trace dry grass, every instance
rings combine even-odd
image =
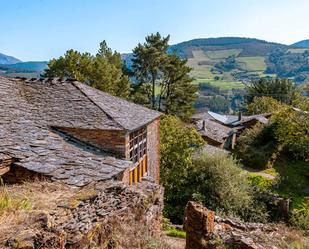
[[[0,242],[4,242],[13,234],[20,229],[35,226],[35,214],[42,212],[47,212],[51,210],[56,210],[58,205],[63,202],[68,200],[68,198],[72,198],[79,193],[80,190],[71,188],[58,183],[42,182],[28,182],[18,185],[1,185],[0,188]]]

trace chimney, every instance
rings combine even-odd
[[[206,121],[204,120],[203,119],[202,128],[205,132],[207,130],[206,127]]]
[[[239,111],[238,116],[238,121],[242,121],[242,113],[243,112]]]

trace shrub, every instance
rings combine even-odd
[[[247,180],[246,176],[242,171],[237,161],[231,157],[223,154],[217,154],[213,156],[204,153],[193,161],[194,165],[189,182],[193,192],[192,196],[203,202],[205,206],[213,210],[215,210],[227,216],[237,216],[246,220],[265,221],[267,215],[263,207],[254,199],[253,190]]]
[[[161,121],[160,130],[161,144],[160,142],[161,164],[161,182],[165,189],[165,203],[164,210],[165,216],[171,219],[175,223],[182,223],[182,218],[185,206],[190,197],[190,193],[186,191],[188,175],[192,166],[192,156],[196,148],[205,143],[198,132],[193,128],[182,123],[180,119],[172,116],[164,116]]]
[[[264,169],[271,166],[275,159],[276,159],[277,155],[280,150],[280,146],[274,137],[274,130],[276,125],[273,123],[266,125],[261,124],[257,123],[253,128],[245,130],[242,134],[238,139],[236,148],[234,151],[235,155],[240,159],[244,165],[251,168],[260,169]]]
[[[301,110],[296,110],[290,107],[286,107],[284,110],[276,114],[273,119],[278,124],[275,131],[275,135],[276,139],[282,143],[288,151],[292,153],[295,158],[300,160],[309,161],[309,116],[308,112]]]
[[[273,98],[269,97],[254,97],[252,103],[248,104],[247,108],[248,110],[248,114],[254,115],[257,114],[270,113],[277,112],[282,106],[282,104],[280,102]]]
[[[270,179],[267,178],[259,175],[253,174],[255,173],[251,173],[248,175],[248,179],[251,185],[255,186],[262,190],[271,190],[272,187],[274,183],[274,180]]]

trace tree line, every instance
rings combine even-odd
[[[52,59],[49,63],[44,75],[47,77],[65,77],[72,78],[85,83],[93,87],[119,97],[127,98],[135,102],[165,113],[176,115],[184,119],[189,118],[194,110],[193,105],[196,99],[197,87],[191,84],[193,79],[188,75],[192,69],[186,66],[187,60],[179,58],[176,54],[172,54],[168,53],[169,43],[170,36],[163,37],[158,33],[146,36],[144,44],[139,43],[133,50],[132,68],[127,68],[122,61],[120,53],[111,50],[105,41],[102,42],[96,55],[92,55],[89,53],[83,53],[73,50],[69,50],[62,56],[57,59]]]

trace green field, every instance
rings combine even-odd
[[[193,50],[192,53],[193,57],[188,59],[188,66],[192,68],[190,75],[195,79],[194,84],[205,82],[209,83],[214,86],[218,87],[223,90],[236,89],[240,89],[244,88],[244,84],[234,79],[234,73],[244,72],[248,74],[257,74],[261,77],[265,77],[268,76],[272,77],[276,75],[268,75],[264,74],[267,66],[265,62],[265,57],[261,56],[251,56],[245,57],[243,56],[239,57],[243,49],[230,49],[211,51],[204,51],[201,49],[199,50]],[[230,56],[235,56],[238,68],[234,69],[230,71],[226,71],[218,70],[215,66],[215,64],[225,60]],[[216,76],[219,80],[214,80]]]
[[[242,69],[248,71],[265,71],[266,67],[265,58],[261,56],[256,56],[258,57],[239,57],[236,59],[239,64],[240,64]]]
[[[225,59],[231,56],[238,56],[242,51],[242,49],[227,49],[229,50],[224,50],[210,51],[206,51],[205,54],[208,58],[213,60],[220,59]]]
[[[206,83],[208,83],[215,87],[219,87],[222,90],[241,89],[242,89],[246,86],[241,82],[237,81],[230,81],[218,80],[200,79],[195,79],[193,82],[193,84]]]

